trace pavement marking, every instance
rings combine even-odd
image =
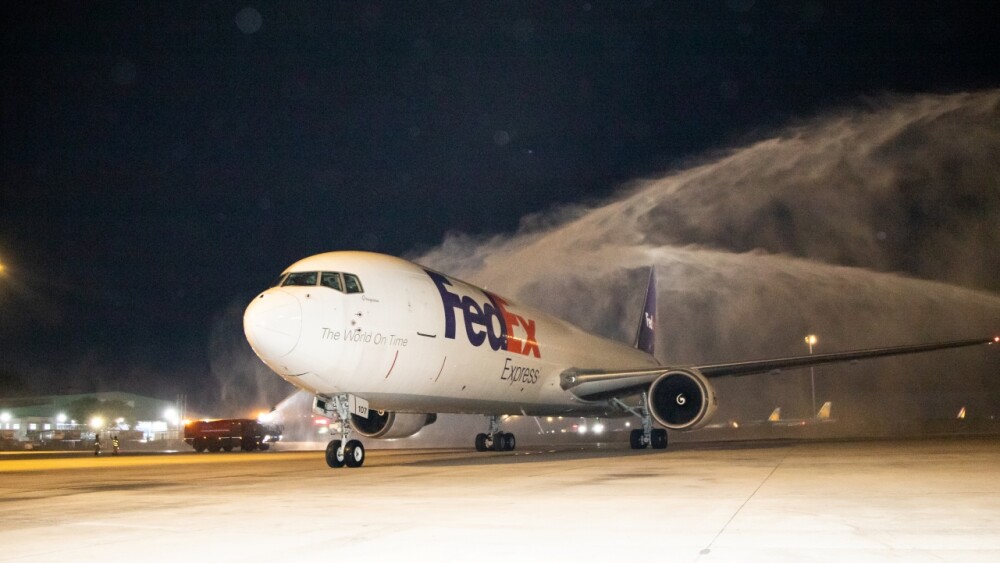
[[[700,551],[693,561],[697,562],[704,555],[709,555],[714,544],[744,508],[770,479],[781,465],[787,460],[788,454],[785,454],[778,462],[767,475],[758,485],[754,490],[734,512],[708,544],[707,546]]]
[[[7,460],[0,459],[0,473],[81,469],[129,467],[161,465],[181,465],[254,462],[272,458],[292,459],[312,458],[317,456],[316,452],[301,452],[250,454],[242,453],[216,454],[141,455],[127,456],[86,456],[66,458],[27,459]]]

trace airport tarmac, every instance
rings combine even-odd
[[[34,454],[0,455],[0,561],[399,561],[616,561],[628,559],[664,561],[1000,561],[1000,442],[994,437],[911,440],[794,442],[790,441],[684,444],[665,451],[632,451],[620,444],[584,447],[534,448],[508,453],[479,453],[469,450],[372,450],[363,469],[327,469],[321,451],[289,452],[102,456]]]

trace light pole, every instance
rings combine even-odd
[[[815,383],[815,373],[814,366],[810,366],[811,387],[812,401],[812,410],[813,416],[816,416],[816,406]],[[810,355],[813,355],[813,347],[818,341],[816,336],[812,334],[805,336],[805,341],[808,346]]]

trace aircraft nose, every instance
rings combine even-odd
[[[275,360],[288,354],[295,348],[300,336],[302,325],[302,314],[300,305],[296,297],[284,291],[274,290],[261,294],[248,305],[244,315],[244,332],[255,353],[263,359]]]

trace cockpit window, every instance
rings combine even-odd
[[[289,274],[282,285],[285,286],[314,286],[317,282],[317,272],[294,272]]]
[[[348,274],[343,274],[345,287],[347,293],[362,293],[363,291],[360,280],[357,276],[353,274]]]
[[[287,274],[287,272],[285,272],[280,275],[275,282],[270,285],[269,287],[277,287],[281,285],[284,279]]]
[[[335,272],[321,272],[320,284],[327,287],[343,292],[340,274]]]

